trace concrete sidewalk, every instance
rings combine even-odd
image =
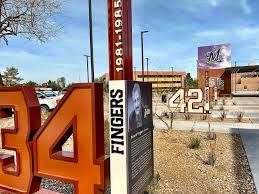
[[[239,129],[242,140],[247,156],[250,166],[252,172],[256,187],[256,188],[258,192],[259,186],[259,145],[259,130],[249,129],[245,128],[247,129]]]
[[[259,123],[248,123],[222,122],[210,122],[211,130],[212,128],[215,132],[228,133],[239,133],[239,129],[258,129],[259,131]],[[173,129],[178,130],[185,130],[189,131],[191,130],[195,131],[208,132],[208,122],[206,121],[182,121],[176,120],[178,121],[173,121]],[[167,128],[165,124],[160,120],[154,119],[154,127],[157,129],[165,129]],[[168,119],[167,122],[170,126],[170,122]]]

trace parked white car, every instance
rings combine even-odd
[[[55,98],[57,97],[48,97],[41,92],[37,91],[36,93],[40,104],[41,110],[41,112],[47,112],[54,109],[60,100],[60,99]]]
[[[54,91],[38,91],[42,93],[47,97],[54,97],[59,100],[65,95],[59,95]]]

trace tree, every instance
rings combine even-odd
[[[193,80],[193,79],[190,74],[191,73],[187,73],[185,80],[185,87],[188,88],[198,88],[198,84],[197,80]]]
[[[103,83],[103,88],[105,93],[108,93],[109,86],[108,85],[108,81],[106,81],[106,78],[105,73],[104,75],[97,78],[95,78],[94,82],[101,83]]]
[[[59,13],[61,9],[62,1],[60,0],[0,0],[0,40],[4,40],[8,46],[8,38],[12,36],[16,36],[21,35],[28,39],[36,39],[41,42],[45,42],[56,35],[59,30],[63,27],[54,21],[54,17]]]
[[[4,86],[2,76],[0,71],[0,86]]]
[[[34,86],[34,87],[38,85],[37,83],[32,81],[28,81],[28,82],[23,84],[23,85],[28,86]]]
[[[14,67],[8,67],[7,67],[5,72],[4,70],[2,77],[3,77],[3,81],[5,86],[13,86],[18,85],[23,79],[17,75],[19,75],[18,69]]]
[[[65,89],[66,90],[70,89],[68,88],[71,87],[73,83],[71,83],[67,85]]]
[[[48,83],[48,87],[52,88],[53,91],[62,91],[62,88],[58,85],[56,81],[53,81],[49,80]]]
[[[65,77],[61,77],[57,79],[57,84],[63,89],[64,89],[66,84],[66,80]]]

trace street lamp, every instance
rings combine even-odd
[[[89,69],[88,62],[88,58],[92,57],[88,55],[83,55],[86,57],[87,63],[87,79],[89,84]]]
[[[92,78],[92,82],[94,82],[94,57],[93,42],[93,36],[92,21],[92,1],[90,0],[88,0],[89,16],[89,28],[90,40],[90,44],[91,60],[91,70]]]
[[[172,90],[173,92],[174,84],[174,80],[173,77],[174,79],[173,72],[173,67],[171,67],[172,69]]]
[[[143,41],[143,34],[148,32],[150,31],[141,31],[141,44],[142,58],[142,80],[144,83],[144,56]]]
[[[146,58],[147,62],[147,81],[149,81],[149,58]]]

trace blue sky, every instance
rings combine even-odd
[[[191,72],[194,77],[196,76],[197,47],[207,45],[225,43],[232,43],[232,64],[235,60],[239,64],[243,65],[253,60],[259,61],[259,0],[150,0],[132,0],[133,28],[133,57],[134,65],[137,69],[141,69],[140,30],[149,30],[150,32],[145,35],[145,57],[150,57],[150,70],[170,70],[173,65],[175,71],[184,71]],[[8,66],[14,66],[18,68],[25,81],[32,80],[38,82],[45,82],[50,79],[54,80],[58,77],[65,76],[68,82],[86,82],[86,61],[83,55],[90,54],[89,43],[88,16],[88,0],[64,0],[64,8],[61,14],[57,17],[57,21],[63,24],[64,28],[55,39],[43,44],[36,41],[31,41],[18,37],[13,38],[9,40],[9,46],[6,46],[2,40],[0,43],[0,71],[2,71]],[[93,7],[94,45],[95,73],[97,77],[108,71],[108,43],[107,20],[107,0],[92,0]]]

